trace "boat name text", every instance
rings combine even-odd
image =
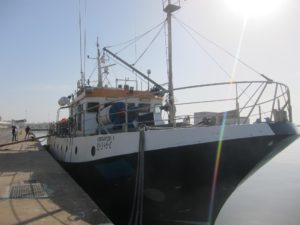
[[[103,137],[98,137],[97,140],[97,151],[107,150],[111,150],[113,141],[114,141],[114,136],[101,136]]]

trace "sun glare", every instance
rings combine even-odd
[[[269,15],[275,12],[280,9],[281,5],[282,7],[283,0],[224,0],[226,5],[227,5],[235,11],[240,14],[246,17],[261,17]]]

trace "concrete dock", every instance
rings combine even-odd
[[[45,225],[64,224],[89,224],[112,225],[111,221],[107,218],[99,208],[68,174],[37,141],[30,141],[2,147],[0,149],[0,225],[10,225],[41,224]],[[0,145],[11,141],[11,134],[10,130],[0,129]],[[18,135],[18,140],[24,140],[24,131]]]

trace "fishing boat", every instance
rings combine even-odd
[[[100,51],[98,42],[97,45],[98,81],[96,86],[90,86],[83,76],[77,85],[76,93],[60,99],[57,120],[50,130],[51,135],[48,139],[49,148],[54,157],[58,160],[96,201],[108,217],[117,225],[132,224],[213,224],[222,206],[238,185],[298,137],[298,131],[293,123],[290,93],[286,85],[272,80],[261,74],[264,80],[254,81],[235,81],[179,87],[174,88],[172,78],[172,53],[171,20],[172,13],[181,8],[177,2],[167,1],[163,8],[167,15],[168,33],[168,88],[151,79],[149,75],[143,73],[107,48]],[[105,55],[119,62],[149,83],[145,90],[138,90],[129,84],[129,80],[125,79],[123,84],[117,83],[123,79],[117,79],[116,86],[110,87],[103,83],[108,71],[112,64],[106,66]],[[200,94],[185,95],[190,101],[179,103],[175,101],[175,93],[190,91]],[[234,97],[225,98],[219,88],[228,90],[228,85],[233,91]],[[212,111],[206,104],[225,105],[224,110]],[[185,115],[177,115],[180,107],[193,111]],[[193,100],[197,97],[213,97],[218,93],[222,94],[218,98],[202,100]],[[69,110],[69,117],[61,119],[60,111]],[[168,115],[165,119],[163,111]],[[212,92],[207,89],[217,90]]]

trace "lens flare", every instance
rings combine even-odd
[[[212,188],[211,192],[209,209],[208,222],[209,225],[212,225],[213,221],[212,219],[213,217],[213,213],[215,194],[216,188],[218,175],[220,160],[221,153],[223,140],[225,127],[227,116],[227,112],[224,112],[223,117],[222,124],[220,129],[220,133],[217,150],[216,158],[214,166],[214,171],[212,184]]]
[[[237,50],[235,56],[232,72],[230,77],[231,77],[230,83],[231,82],[235,81],[236,77],[236,72],[238,64],[238,59],[240,58],[240,54],[245,34],[248,21],[248,17],[244,17],[244,20],[242,29],[238,44]]]
[[[226,5],[227,5],[232,9],[238,13],[244,15],[242,16],[256,17],[260,17],[272,14],[273,13],[280,9],[283,3],[283,0],[224,0]]]

